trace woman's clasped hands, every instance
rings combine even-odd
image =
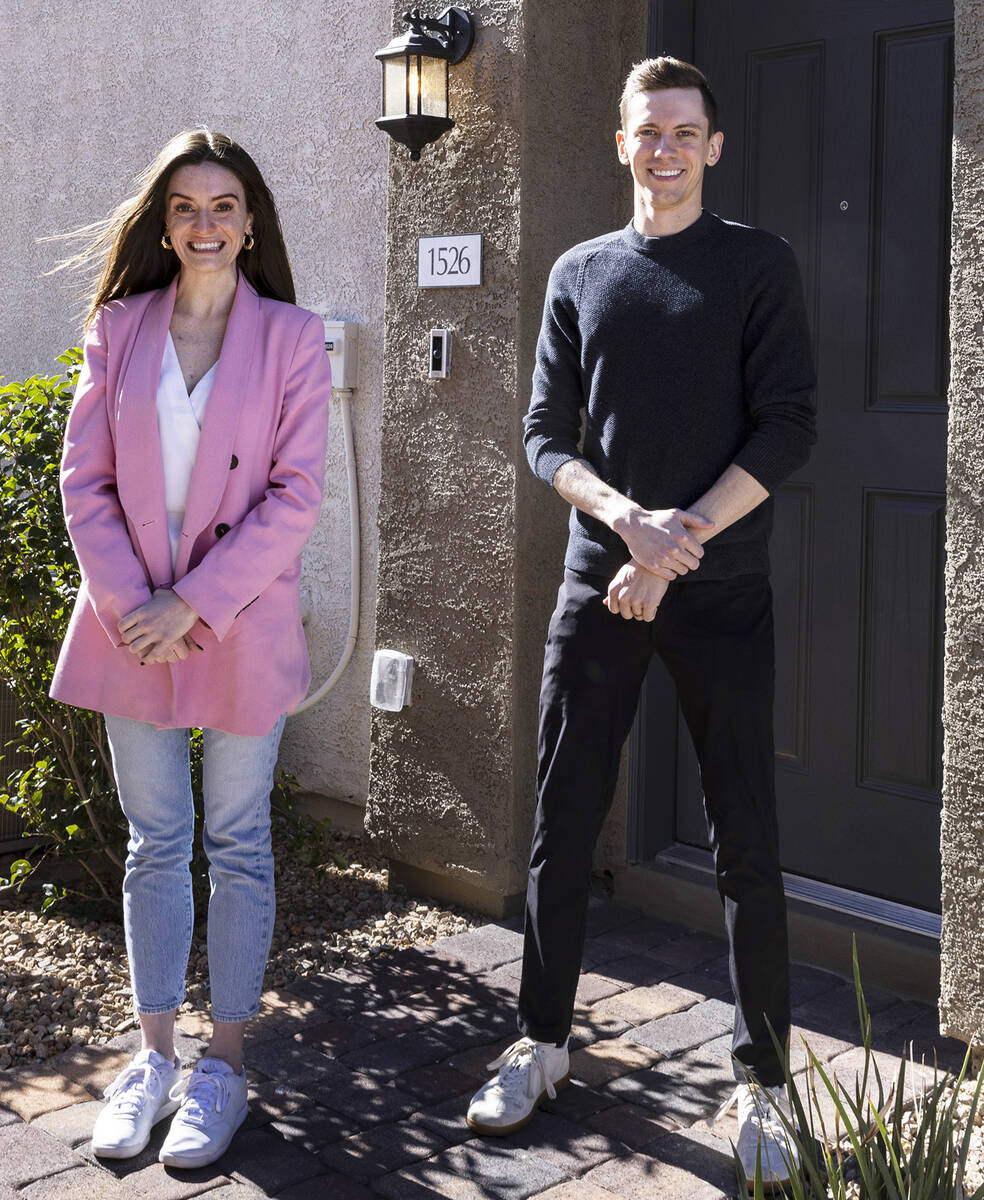
[[[171,589],[156,589],[150,599],[122,618],[117,625],[123,642],[133,654],[138,656],[141,665],[182,661],[203,649],[188,634],[198,619],[198,614],[179,596]]]

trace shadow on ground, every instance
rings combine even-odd
[[[247,1053],[251,1082],[250,1116],[225,1156],[211,1168],[193,1173],[166,1170],[156,1160],[166,1121],[140,1157],[123,1162],[95,1162],[87,1145],[100,1092],[138,1042],[136,1033],[118,1038],[108,1050],[85,1047],[0,1077],[0,1184],[66,1200],[165,1196],[175,1200],[201,1192],[228,1200],[277,1195],[287,1200],[450,1197],[524,1200],[576,1179],[615,1196],[712,1200],[734,1194],[733,1116],[710,1127],[708,1118],[734,1088],[730,1056],[731,1001],[724,939],[687,931],[609,902],[593,903],[572,1038],[572,1083],[544,1105],[527,1128],[500,1139],[478,1139],[463,1120],[469,1097],[488,1076],[487,1066],[513,1038],[523,939],[515,922],[497,924],[303,980],[264,994],[262,1012],[250,1026]],[[802,1034],[820,1059],[847,1078],[859,1062],[857,1013],[853,987],[834,975],[806,967],[793,968],[794,1070],[805,1065]],[[874,990],[869,995],[879,1060],[888,1072],[908,1046],[951,1070],[962,1059],[963,1047],[939,1037],[930,1007]],[[200,1013],[178,1019],[185,1032],[180,1051],[188,1067],[202,1051],[208,1026]]]

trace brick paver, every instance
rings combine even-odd
[[[574,1009],[572,1028],[569,1042],[570,1048],[574,1050],[602,1039],[617,1037],[631,1028],[631,1024],[622,1018],[600,1011],[599,1005],[586,1008],[578,1007]]]
[[[436,957],[465,963],[474,970],[490,970],[521,958],[523,953],[523,934],[493,925],[486,925],[476,930],[438,939],[430,947],[431,954]]]
[[[730,1066],[718,1057],[707,1055],[701,1046],[682,1054],[662,1061],[655,1067],[614,1080],[607,1086],[606,1091],[621,1100],[649,1107],[677,1124],[687,1125],[710,1114],[724,1102],[735,1087]]]
[[[421,1066],[404,1075],[400,1075],[394,1082],[398,1088],[419,1098],[422,1103],[433,1103],[455,1096],[469,1094],[475,1090],[475,1078],[452,1065],[450,1061]]]
[[[478,1188],[481,1195],[494,1197],[498,1200],[525,1200],[566,1179],[566,1172],[532,1153],[516,1150],[498,1140],[472,1139],[399,1173],[406,1179],[434,1188],[439,1194],[455,1198],[474,1195],[471,1189]],[[388,1193],[377,1185],[377,1190]]]
[[[125,1050],[110,1050],[107,1046],[75,1046],[50,1059],[50,1066],[57,1072],[90,1091],[95,1096],[101,1098],[104,1090],[131,1060],[132,1054]]]
[[[74,1104],[87,1102],[92,1099],[91,1093],[81,1086],[73,1082],[47,1064],[24,1067],[0,1074],[0,1098],[5,1106],[23,1120],[29,1121],[42,1114]]]
[[[641,1025],[679,1011],[690,1008],[701,1002],[704,997],[695,991],[669,983],[661,982],[651,986],[635,987],[604,999],[594,1006],[595,1011],[601,1014],[618,1017],[633,1025]]]
[[[655,986],[680,969],[648,953],[627,955],[610,961],[597,968],[598,974],[610,981],[620,990],[632,988]]]
[[[624,1103],[609,1107],[587,1118],[584,1122],[585,1126],[617,1138],[632,1150],[641,1151],[647,1150],[669,1131],[678,1128],[677,1124],[668,1116],[631,1103]]]
[[[582,1179],[578,1179],[559,1184],[540,1194],[539,1200],[612,1200],[612,1192],[587,1182]]]
[[[656,1143],[654,1152],[662,1162],[680,1169],[697,1179],[729,1194],[737,1184],[730,1140],[715,1128],[711,1130],[703,1121],[688,1129],[680,1129],[667,1135]]]
[[[200,1172],[169,1171],[156,1160],[167,1122],[158,1125],[146,1150],[134,1159],[97,1161],[88,1143],[103,1089],[139,1045],[135,1030],[102,1047],[77,1047],[43,1064],[0,1073],[0,1200],[181,1200],[201,1193],[213,1200],[251,1200],[275,1194],[281,1200],[526,1200],[661,1200],[722,1200],[735,1194],[730,1142],[738,1129],[733,1113],[710,1127],[706,1120],[732,1091],[730,990],[724,940],[654,920],[617,904],[593,902],[571,1036],[572,1080],[521,1130],[501,1138],[478,1139],[463,1120],[470,1095],[488,1076],[487,1065],[516,1039],[515,1010],[522,946],[518,923],[491,924],[441,942],[292,983],[264,994],[260,1014],[247,1031],[251,1112],[224,1158]],[[792,1067],[804,1084],[801,1032],[821,1061],[851,1087],[861,1060],[853,986],[825,972],[794,966]],[[959,1065],[964,1048],[939,1037],[931,1008],[873,988],[868,996],[882,1078],[894,1077],[900,1053],[913,1041],[917,1057],[938,1053],[946,1066]],[[186,1068],[200,1055],[210,1030],[206,1013],[190,1012],[179,1017],[179,1048]]]
[[[215,1165],[225,1171],[234,1179],[260,1187],[270,1194],[296,1183],[325,1173],[325,1167],[315,1155],[282,1139],[267,1128],[253,1130],[237,1135],[235,1147],[230,1149]]]
[[[138,1172],[126,1176],[118,1186],[118,1200],[183,1200],[206,1193],[211,1195],[217,1183],[225,1182],[225,1177],[217,1165],[194,1171],[171,1171],[158,1162],[153,1162]]]
[[[633,1154],[607,1162],[592,1170],[584,1179],[626,1200],[719,1200],[723,1193],[715,1185],[699,1179],[684,1169],[661,1161],[653,1155]]]
[[[16,1193],[17,1197],[26,1200],[120,1200],[123,1195],[122,1186],[110,1175],[94,1167],[84,1166],[39,1179]]]
[[[29,1125],[19,1123],[0,1128],[0,1183],[12,1187],[20,1187],[49,1175],[56,1174],[82,1164],[81,1160],[67,1147],[42,1129]]]
[[[545,1100],[540,1108],[542,1112],[561,1116],[582,1124],[587,1118],[618,1102],[616,1098],[603,1090],[591,1088],[579,1080],[572,1080],[568,1085],[560,1090],[555,1098]]]
[[[575,1052],[571,1057],[571,1071],[576,1078],[590,1085],[602,1086],[614,1079],[654,1065],[662,1057],[657,1051],[616,1038],[600,1041]]]
[[[278,1200],[373,1200],[374,1194],[364,1186],[342,1175],[330,1173],[328,1175],[320,1176],[298,1183],[278,1193]],[[228,1200],[240,1200],[240,1198],[230,1196]]]
[[[437,1133],[420,1124],[406,1121],[398,1124],[377,1125],[356,1136],[336,1143],[319,1155],[323,1162],[331,1169],[357,1180],[368,1181],[422,1159],[427,1159],[447,1149],[447,1142]]]
[[[303,1104],[265,1124],[267,1128],[287,1141],[309,1152],[320,1156],[325,1149],[342,1139],[353,1136],[361,1131],[361,1127],[348,1117],[325,1108],[308,1099]]]
[[[31,1128],[40,1128],[67,1146],[75,1147],[89,1140],[91,1136],[96,1117],[104,1105],[104,1101],[92,1100],[87,1103],[79,1103],[44,1114],[34,1119],[31,1124]]]
[[[614,929],[609,936],[611,940],[637,952],[648,950],[664,942],[676,939],[681,935],[680,927],[671,923],[654,918],[637,916],[636,919]]]
[[[624,1154],[624,1145],[615,1138],[599,1131],[593,1131],[562,1117],[551,1115],[546,1115],[505,1139],[502,1144],[507,1144],[514,1149],[531,1153],[559,1168],[568,1176],[579,1177],[601,1163]]]
[[[339,1058],[352,1051],[378,1040],[378,1036],[371,1029],[348,1020],[333,1020],[325,1022],[321,1022],[299,1030],[292,1037],[314,1048],[321,1053],[332,1058]]]

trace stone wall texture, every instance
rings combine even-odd
[[[943,907],[941,1022],[946,1033],[984,1047],[984,737],[981,730],[984,711],[984,374],[984,275],[980,266],[984,260],[984,10],[976,0],[957,0],[954,128],[951,324],[951,365],[947,513],[944,801],[942,833]]]
[[[45,274],[66,249],[36,239],[99,220],[129,191],[131,180],[174,132],[203,122],[236,138],[253,154],[278,201],[301,304],[330,317],[361,322],[362,370],[354,408],[362,506],[363,580],[360,641],[345,675],[324,702],[288,723],[281,762],[308,788],[364,803],[368,776],[369,715],[366,701],[373,640],[382,366],[387,140],[372,124],[378,114],[379,68],[372,55],[390,36],[390,5],[384,0],[365,0],[357,6],[333,2],[253,0],[218,8],[177,0],[162,7],[147,0],[20,1],[3,9],[4,69],[0,77],[0,228],[0,276],[5,300],[0,309],[0,373],[10,379],[56,372],[55,354],[79,341],[82,309],[77,280]],[[308,630],[315,681],[331,673],[344,644],[348,621],[348,518],[340,423],[336,420],[331,434],[323,515],[305,557],[305,584],[312,607]]]
[[[400,147],[391,149],[387,263],[382,476],[387,484],[380,501],[377,645],[405,651],[417,660],[412,706],[398,714],[374,712],[367,826],[393,859],[510,897],[524,890],[533,801],[537,693],[546,625],[562,572],[566,507],[528,472],[521,437],[546,277],[553,259],[571,244],[625,223],[630,215],[630,186],[614,158],[618,93],[629,66],[645,52],[645,5],[633,0],[600,6],[577,0],[484,0],[473,7],[479,26],[473,54],[452,71],[452,131],[413,164]],[[477,232],[484,234],[484,284],[476,289],[418,290],[415,272],[417,236]],[[455,331],[451,379],[426,379],[426,333],[434,325]],[[395,22],[405,6],[394,3]]]

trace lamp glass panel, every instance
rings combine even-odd
[[[407,59],[402,56],[383,59],[383,117],[401,117],[407,115]],[[415,103],[411,111],[416,111]]]
[[[424,56],[419,59],[421,66],[421,113],[430,116],[447,117],[447,81],[448,65],[446,60]]]

